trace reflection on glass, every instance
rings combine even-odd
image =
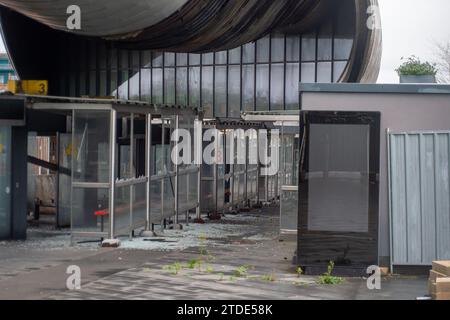
[[[246,44],[243,47],[243,63],[251,63],[255,62],[255,43],[253,42]]]
[[[229,107],[228,105],[229,115],[227,116],[234,117],[240,117],[240,87],[241,85],[240,66],[236,65],[237,66],[229,66],[228,89],[228,101]]]
[[[177,68],[176,81],[176,104],[179,105],[187,105],[188,103],[187,99],[188,95],[187,90],[187,69],[188,68],[185,67],[181,68]]]
[[[271,58],[272,62],[283,62],[285,57],[284,48],[285,50],[285,36],[282,34],[273,34],[271,38]]]
[[[139,100],[140,98],[140,94],[139,90],[140,86],[139,87],[140,76],[140,72],[133,72],[133,74],[129,81],[129,87],[130,85],[129,92],[129,99],[134,100]]]
[[[307,34],[302,36],[302,61],[315,61],[316,57],[316,35],[314,34]]]
[[[170,67],[175,66],[175,53],[169,52],[165,52],[164,55],[164,65]]]
[[[214,53],[210,52],[211,53],[206,53],[202,54],[202,64],[205,65],[212,65],[214,62]]]
[[[271,110],[282,110],[284,105],[284,64],[272,64],[271,69],[271,87],[270,92],[271,106]]]
[[[11,127],[6,127],[0,126],[0,239],[10,238],[11,224],[11,162]]]
[[[248,111],[254,111],[254,95],[255,85],[254,87],[255,70],[254,65],[243,65],[242,74],[242,93],[243,97],[242,98],[243,110]]]
[[[200,63],[201,55],[199,54],[189,54],[189,65],[200,65]]]
[[[162,69],[158,68],[154,68],[153,71],[152,95],[152,102],[155,104],[162,104],[163,102],[163,74]]]
[[[237,48],[229,50],[229,63],[232,64],[239,64],[241,60],[241,47],[237,47]]]
[[[164,74],[164,103],[170,105],[174,105],[175,103],[175,69],[173,68],[166,68]]]
[[[185,53],[177,53],[176,56],[176,65],[179,66],[186,66],[187,64],[188,55]]]
[[[220,51],[215,53],[215,64],[227,64],[227,51]]]
[[[285,102],[287,110],[294,110],[299,109],[299,104],[298,102],[299,98],[298,94],[299,84],[299,63],[288,63],[286,66],[286,100]]]
[[[318,62],[317,65],[317,82],[320,83],[330,83],[331,81],[331,62]]]
[[[200,105],[200,67],[190,67],[189,70],[189,105],[193,107],[199,107]]]
[[[257,41],[257,61],[258,63],[265,62],[269,62],[270,48],[270,36],[267,36]]]
[[[141,67],[144,68],[150,68],[151,66],[152,59],[151,56],[151,51],[147,50],[143,50],[145,51],[141,51]]]
[[[308,229],[312,231],[359,232],[368,233],[369,185],[369,125],[311,124],[310,129],[309,171],[308,176],[309,183],[308,198]]]
[[[333,78],[334,76],[333,82],[338,82],[342,75],[347,64],[347,61],[335,61],[333,67],[334,68],[333,73]]]
[[[289,62],[298,62],[300,58],[300,36],[287,35],[286,40],[286,60]]]
[[[141,77],[141,100],[150,102],[151,100],[151,69],[141,69],[141,73],[140,71]]]
[[[315,63],[302,63],[301,68],[301,82],[304,83],[314,83],[315,81]]]
[[[214,68],[212,67],[203,67],[202,70],[202,82],[201,86],[202,92],[202,100],[201,104],[203,108],[205,116],[206,117],[213,117],[213,74]]]
[[[227,82],[227,66],[219,66],[215,68],[215,107],[214,109],[216,117],[227,117],[227,108],[226,104],[227,102],[227,94],[226,90]]]
[[[256,74],[256,110],[269,110],[269,67],[268,63],[263,65],[257,65]]]
[[[321,28],[320,32],[319,32],[317,48],[318,52],[317,55],[317,59],[320,61],[327,60],[331,60],[332,58],[332,32],[331,23],[329,23]]]

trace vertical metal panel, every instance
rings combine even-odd
[[[390,202],[391,232],[391,265],[430,265],[434,259],[450,259],[450,196],[449,173],[450,149],[450,132],[415,132],[411,133],[388,133],[389,147]]]

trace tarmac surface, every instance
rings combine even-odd
[[[323,299],[343,300],[363,299],[412,300],[427,294],[427,279],[423,277],[388,276],[382,279],[381,290],[369,290],[365,278],[345,278],[343,283],[335,285],[318,285],[318,277],[298,275],[292,263],[296,243],[288,241],[279,241],[278,231],[279,219],[279,208],[274,206],[236,216],[228,215],[219,221],[209,221],[204,225],[189,224],[183,231],[169,230],[153,238],[122,239],[122,246],[117,249],[100,248],[97,243],[86,243],[70,246],[69,232],[31,229],[27,241],[0,242],[0,299],[86,299],[90,300],[159,299],[215,300],[220,299],[287,299],[300,300]],[[67,290],[66,282],[69,276],[66,272],[68,267],[75,265],[81,269],[81,290]]]

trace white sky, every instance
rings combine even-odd
[[[442,42],[450,40],[450,0],[378,0],[380,5],[383,33],[383,55],[380,75],[378,81],[380,83],[398,83],[398,76],[394,70],[401,64],[401,57],[407,57],[415,55],[424,60],[434,61],[435,55],[433,52],[434,42]]]
[[[428,60],[432,61],[434,58],[433,47],[434,42],[442,42],[450,40],[450,0],[378,0],[380,5],[383,33],[383,55],[381,69],[378,83],[398,83],[398,77],[395,70],[400,64],[402,57],[408,57],[414,54],[424,60]],[[0,41],[0,51],[4,51],[4,47],[2,41]]]

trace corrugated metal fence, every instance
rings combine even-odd
[[[389,184],[391,236],[391,265],[431,265],[432,260],[450,260],[450,208],[449,173],[450,151],[450,132],[408,132],[406,133],[388,133],[389,163]]]

